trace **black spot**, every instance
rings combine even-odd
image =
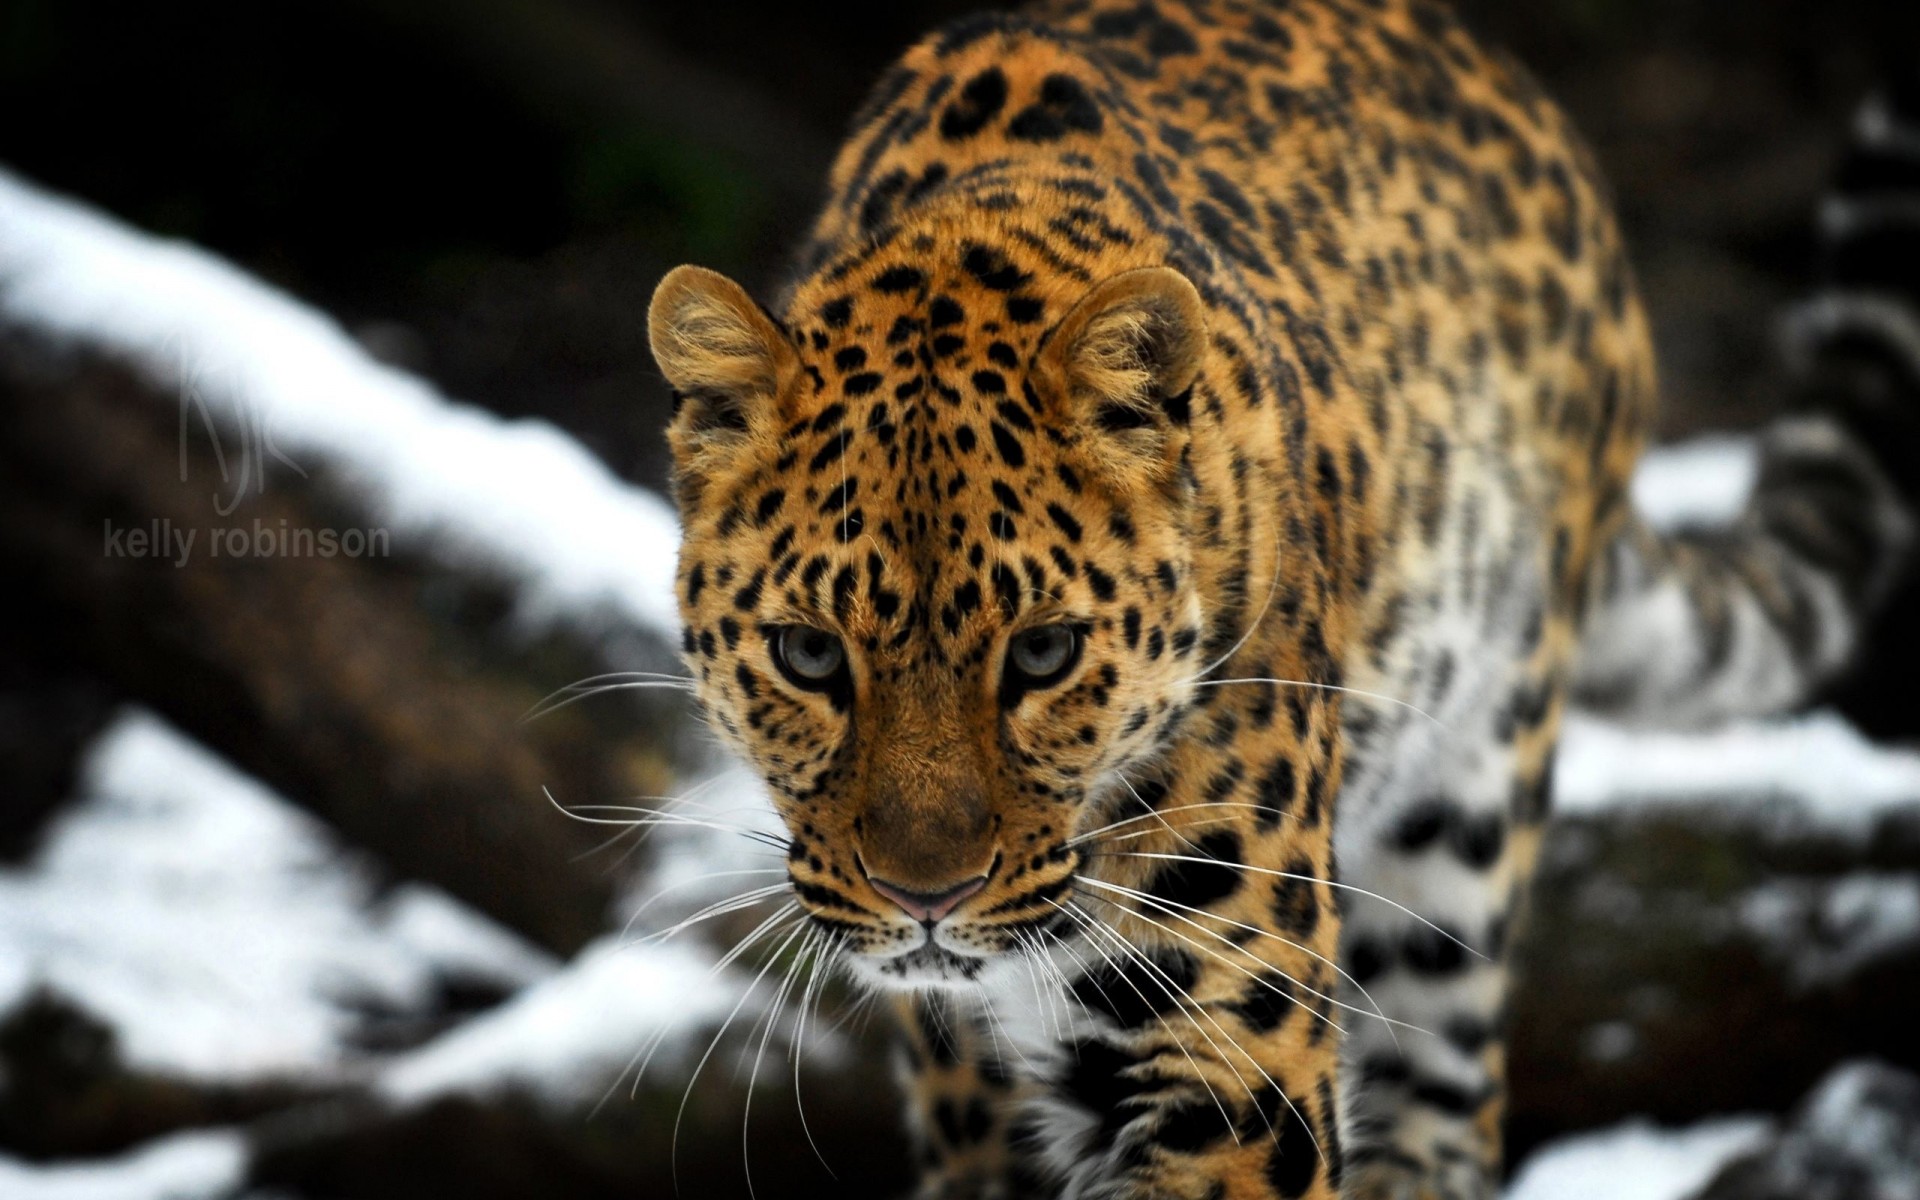
[[[1406,932],[1402,948],[1402,956],[1408,967],[1418,974],[1429,976],[1446,976],[1460,973],[1467,965],[1468,953],[1459,939],[1450,931],[1417,923]]]
[[[1503,813],[1494,812],[1470,816],[1465,814],[1458,814],[1450,831],[1449,846],[1457,857],[1466,865],[1477,870],[1484,870],[1492,866],[1498,859],[1504,846],[1506,830]]]
[[[1479,1106],[1475,1097],[1466,1090],[1453,1085],[1433,1080],[1419,1080],[1409,1090],[1412,1100],[1425,1106],[1436,1109],[1456,1118],[1470,1118]]]
[[[1148,890],[1155,897],[1172,905],[1202,908],[1232,894],[1241,883],[1241,843],[1237,833],[1227,830],[1213,832],[1190,846],[1182,846],[1182,860],[1166,862],[1156,874]]]
[[[1303,1100],[1291,1100],[1282,1094],[1274,1097],[1274,1103],[1266,1107],[1272,1124],[1274,1141],[1267,1167],[1267,1179],[1277,1195],[1292,1200],[1305,1194],[1311,1187],[1319,1171],[1321,1151],[1301,1105]],[[1278,1085],[1272,1085],[1266,1091],[1278,1092]]]
[[[1101,111],[1080,82],[1068,74],[1049,74],[1043,81],[1039,100],[1017,113],[1008,125],[1008,135],[1016,139],[1039,142],[1054,141],[1074,131],[1096,134],[1104,127]]]
[[[943,137],[950,140],[962,139],[976,134],[1002,110],[1007,99],[1008,87],[1005,75],[998,67],[991,67],[972,78],[963,86],[959,95],[943,112],[940,122],[940,131]]]
[[[1031,280],[1031,276],[1017,268],[1002,253],[977,243],[968,245],[963,256],[963,266],[983,286],[992,290],[1008,292],[1018,290]]]
[[[1024,466],[1026,460],[1023,447],[1017,437],[999,421],[992,421],[990,425],[990,434],[1001,457],[1009,467],[1018,468]]]
[[[1286,877],[1276,877],[1272,913],[1280,931],[1296,940],[1303,940],[1311,935],[1317,927],[1320,917],[1320,906],[1312,881],[1314,877],[1311,861],[1297,857],[1285,867]]]
[[[935,996],[924,997],[915,1007],[922,1039],[933,1062],[942,1066],[953,1066],[958,1060],[958,1051],[950,1035],[956,1018],[955,1014],[939,1011],[945,1002]]]
[[[914,290],[924,285],[925,277],[921,271],[907,266],[896,266],[885,271],[874,280],[873,285],[881,293],[895,294]]]
[[[1162,1112],[1154,1137],[1156,1145],[1175,1153],[1194,1154],[1231,1135],[1233,1130],[1220,1105],[1211,1099],[1196,1098],[1180,1102]]]
[[[1387,965],[1385,953],[1377,943],[1369,939],[1353,939],[1344,951],[1345,965],[1348,973],[1357,984],[1363,985],[1372,979],[1378,977]]]
[[[1116,593],[1116,584],[1112,577],[1098,567],[1089,564],[1086,569],[1088,582],[1096,597],[1103,601],[1111,601]]]
[[[840,458],[847,448],[853,437],[852,431],[843,431],[839,434],[828,440],[809,462],[809,469],[817,473]]]
[[[1270,970],[1261,972],[1247,982],[1247,990],[1241,1000],[1231,1006],[1231,1010],[1255,1032],[1270,1032],[1277,1028],[1293,1012],[1300,1007],[1294,992],[1294,982],[1282,972]]]
[[[1259,806],[1258,821],[1262,827],[1270,828],[1291,810],[1297,795],[1297,774],[1291,759],[1281,757],[1275,759],[1261,779],[1256,792],[1256,802]]]
[[[1074,982],[1071,994],[1090,1010],[1107,1016],[1123,1028],[1136,1028],[1174,1011],[1195,980],[1195,967],[1191,958],[1182,952],[1169,950],[1151,952],[1143,951],[1098,967]]]
[[[759,605],[764,583],[765,573],[764,568],[756,571],[747,583],[735,593],[734,606],[740,611],[751,611]]]
[[[1017,296],[1007,299],[1006,308],[1009,319],[1017,324],[1030,324],[1038,321],[1044,313],[1044,303],[1040,300],[1032,297]]]
[[[1079,542],[1083,534],[1082,528],[1078,521],[1057,503],[1049,503],[1046,510],[1049,517],[1070,542]]]
[[[1451,823],[1453,807],[1444,800],[1427,800],[1416,804],[1395,823],[1390,836],[1393,846],[1405,853],[1419,853],[1435,843]]]
[[[1201,168],[1197,174],[1210,195],[1219,203],[1242,221],[1251,223],[1255,218],[1254,210],[1243,192],[1232,182],[1210,168]]]
[[[1172,21],[1162,20],[1155,23],[1149,36],[1147,46],[1148,52],[1156,58],[1197,53],[1198,44],[1186,29]]]
[[[823,304],[819,311],[821,319],[831,328],[843,328],[850,320],[852,301],[850,297],[841,297]]]
[[[1137,1061],[1121,1050],[1095,1040],[1086,1040],[1069,1047],[1072,1067],[1061,1083],[1062,1090],[1083,1107],[1102,1118],[1101,1138],[1108,1142],[1133,1115],[1131,1102],[1143,1091],[1143,1084],[1128,1077],[1126,1073]]]

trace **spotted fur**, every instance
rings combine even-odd
[[[1814,592],[1812,655],[1781,652],[1794,589],[1748,569],[1675,567],[1706,552],[1647,532],[1625,500],[1656,392],[1648,329],[1603,186],[1565,118],[1514,65],[1479,48],[1446,10],[1423,0],[1061,0],[948,26],[906,53],[857,118],[791,286],[769,312],[720,275],[683,267],[661,284],[650,317],[655,354],[680,399],[671,432],[685,536],[678,577],[687,659],[713,726],[766,777],[791,835],[792,890],[865,981],[900,992],[924,1196],[1489,1198],[1499,1177],[1505,960],[1546,812],[1552,745],[1570,691],[1619,710],[1721,716],[1726,696],[1651,675],[1634,630],[1648,626],[1689,655],[1715,639],[1704,611],[1752,610],[1720,666],[1789,679],[1751,704],[1787,702],[1851,651],[1847,621],[1877,587],[1820,547],[1847,544],[1870,574],[1897,549],[1884,480],[1837,432],[1845,506],[1826,505],[1802,475],[1771,480],[1761,499],[1833,520],[1765,543],[1766,561]],[[1009,657],[1034,632],[1064,628],[1077,651],[1055,679],[1019,673]],[[823,639],[818,678],[796,672],[784,630]]]

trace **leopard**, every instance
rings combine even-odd
[[[898,1011],[907,1119],[924,1200],[1035,1196],[1120,1200],[1488,1200],[1501,1182],[1507,995],[1550,800],[1554,750],[1569,707],[1674,729],[1792,708],[1844,670],[1908,560],[1913,524],[1911,400],[1920,344],[1911,288],[1847,289],[1844,270],[1802,315],[1793,399],[1768,428],[1747,512],[1730,531],[1657,530],[1630,499],[1659,396],[1654,341],[1607,185],[1569,119],[1524,69],[1432,0],[1046,0],[941,26],[880,77],[831,168],[822,207],[768,305],[721,273],[683,265],[660,282],[647,315],[651,349],[675,400],[668,433],[683,540],[674,577],[686,661],[705,720],[764,782],[785,830],[790,899],[837,969]]]

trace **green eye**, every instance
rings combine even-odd
[[[1014,635],[1009,645],[1006,664],[1007,681],[1021,691],[1050,686],[1060,681],[1077,660],[1081,638],[1077,627],[1061,623],[1030,628]]]
[[[810,690],[820,690],[835,680],[843,671],[846,660],[845,650],[840,638],[829,632],[808,626],[788,625],[777,630],[770,641],[776,663],[787,677],[797,686]]]

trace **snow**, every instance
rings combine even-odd
[[[1508,1189],[1505,1200],[1684,1200],[1734,1158],[1758,1148],[1772,1132],[1772,1122],[1759,1116],[1716,1119],[1681,1130],[1664,1130],[1644,1121],[1634,1121],[1605,1130],[1567,1138],[1543,1147],[1521,1165]]]
[[[202,249],[145,235],[73,200],[50,195],[0,167],[0,319],[13,328],[121,355],[169,393],[202,400],[216,420],[257,433],[272,453],[325,459],[399,544],[412,537],[441,554],[506,572],[522,585],[523,616],[533,621],[577,618],[606,610],[658,632],[678,629],[670,567],[678,545],[676,517],[660,497],[617,480],[589,451],[547,422],[504,420],[446,399],[420,379],[373,360],[335,323]]]
[[[1860,872],[1834,880],[1772,880],[1742,897],[1737,914],[1742,927],[1782,963],[1796,986],[1803,989],[1844,981],[1874,962],[1911,952],[1920,942],[1920,878],[1910,874]]]
[[[1732,523],[1742,511],[1758,476],[1759,441],[1751,436],[1711,435],[1650,449],[1643,457],[1630,487],[1635,508],[1654,529],[1668,531],[1693,526],[1722,526]]]
[[[1835,713],[1822,711],[1791,719],[1736,723],[1710,732],[1678,733],[1626,730],[1577,715],[1568,715],[1556,763],[1554,805],[1559,814],[1589,815],[1623,807],[1696,806],[1709,801],[1739,800],[1720,809],[1726,817],[1770,820],[1856,839],[1868,837],[1882,818],[1897,811],[1920,812],[1920,752],[1875,745]]]
[[[658,1038],[662,1042],[661,1067],[677,1065],[694,1032],[720,1022],[740,999],[745,981],[715,970],[712,953],[700,947],[665,944],[631,945],[609,937],[589,946],[564,970],[396,1061],[380,1076],[376,1090],[393,1102],[409,1106],[449,1093],[482,1094],[515,1091],[561,1106],[596,1102],[630,1070]]]
[[[10,1200],[217,1200],[228,1196],[243,1183],[247,1156],[241,1136],[229,1130],[190,1132],[160,1139],[116,1158],[78,1163],[26,1164],[0,1154],[0,1195]]]
[[[149,713],[130,709],[103,731],[85,759],[78,797],[54,822],[40,851],[24,869],[0,871],[0,1012],[47,985],[115,1028],[125,1057],[136,1066],[208,1079],[327,1069],[339,1065],[357,1025],[356,1004],[408,1012],[431,1008],[442,979],[455,978],[517,989],[554,969],[549,957],[432,889],[410,884],[380,904],[369,875],[314,821]]]

